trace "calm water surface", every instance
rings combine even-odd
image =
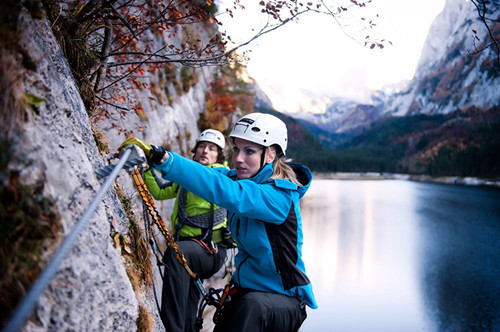
[[[309,277],[312,281],[319,308],[315,310],[308,309],[308,317],[300,332],[346,331],[500,331],[500,190],[485,188],[432,184],[395,180],[381,181],[356,181],[314,180],[310,189],[301,203],[304,228],[304,242],[303,253]]]

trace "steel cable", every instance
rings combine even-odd
[[[39,298],[46,288],[49,283],[53,278],[62,262],[74,245],[80,234],[85,227],[106,192],[113,183],[118,174],[124,166],[132,151],[130,149],[126,149],[120,159],[91,202],[86,210],[74,226],[68,235],[64,239],[59,248],[21,302],[3,331],[6,332],[16,332],[20,330],[27,317],[32,311]]]

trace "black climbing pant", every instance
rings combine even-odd
[[[166,331],[169,332],[196,331],[195,324],[199,301],[201,298],[201,293],[184,267],[177,259],[175,251],[169,246],[165,252],[163,260],[166,265],[165,270],[162,292],[161,315]],[[218,244],[218,253],[213,255],[203,248],[196,242],[187,240],[176,242],[180,250],[186,259],[189,267],[201,280],[209,278],[222,268],[226,258],[226,249]]]
[[[293,332],[298,330],[307,316],[304,303],[299,302],[296,298],[290,297],[284,295],[253,291],[243,293],[242,297],[237,295],[231,297],[231,301],[225,305],[222,315],[214,328],[214,332],[232,332],[236,331],[241,332]]]

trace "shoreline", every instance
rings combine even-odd
[[[389,173],[368,172],[362,173],[331,172],[323,173],[313,172],[313,178],[322,179],[345,180],[404,180],[422,182],[445,184],[476,186],[483,186],[500,188],[500,180],[485,179],[470,177],[447,176],[439,177],[424,175],[397,174]]]

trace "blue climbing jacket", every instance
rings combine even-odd
[[[293,163],[289,164],[296,173],[301,187],[288,180],[278,179],[268,180],[273,173],[272,164],[267,164],[254,178],[238,180],[235,171],[222,168],[209,168],[169,151],[170,156],[164,164],[152,166],[161,171],[165,179],[176,183],[202,198],[227,209],[229,227],[238,247],[238,252],[235,258],[236,269],[232,278],[239,286],[259,291],[282,294],[298,298],[312,308],[317,308],[310,280],[307,276],[302,258],[302,249],[303,237],[299,201],[309,187],[312,180],[312,175],[309,169],[303,165]]]

